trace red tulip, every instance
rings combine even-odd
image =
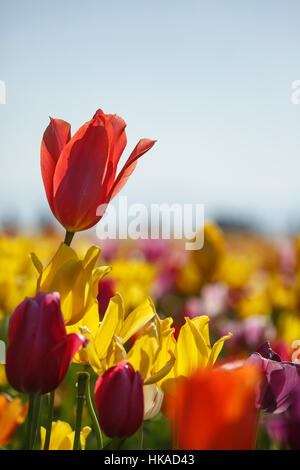
[[[10,320],[9,329],[9,342],[6,359],[6,372],[9,383],[16,389],[24,393],[33,394],[45,394],[55,389],[63,379],[76,352],[81,345],[85,346],[88,342],[83,336],[75,333],[67,335],[60,306],[59,293],[52,293],[46,294],[41,292],[34,298],[26,298],[15,310]]]
[[[41,171],[48,201],[53,214],[62,225],[70,232],[85,230],[95,225],[103,217],[104,210],[97,213],[97,208],[101,205],[108,204],[115,195],[120,191],[135,168],[138,159],[154,145],[155,141],[147,139],[141,139],[138,143],[120,172],[116,177],[118,163],[127,142],[125,130],[126,125],[122,118],[116,115],[105,114],[99,109],[92,119],[83,125],[71,139],[70,124],[62,120],[50,118],[50,122],[44,134],[41,147]]]
[[[121,439],[126,438],[135,433],[142,424],[143,420],[144,408],[143,383],[140,373],[135,371],[129,362],[123,361],[116,366],[112,367],[102,374],[98,379],[95,386],[95,403],[98,411],[99,421],[101,427],[108,437]]]

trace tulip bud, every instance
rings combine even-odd
[[[95,225],[102,217],[106,206],[116,194],[120,191],[135,168],[138,159],[154,145],[155,141],[147,139],[140,140],[117,177],[117,167],[127,142],[125,130],[126,124],[120,116],[107,114],[98,109],[92,119],[86,123],[71,137],[70,124],[60,119],[50,119],[50,123],[44,133],[41,148],[41,171],[47,198],[52,212],[59,222],[70,232],[82,231]]]
[[[59,293],[51,293],[47,294],[40,292],[33,298],[26,298],[15,310],[11,317],[9,327],[9,342],[6,360],[6,372],[9,383],[16,389],[24,393],[41,395],[54,390],[63,379],[76,352],[81,345],[85,346],[88,341],[84,336],[75,333],[67,335],[62,313],[60,307]]]
[[[121,361],[117,366],[112,367],[106,371],[98,379],[95,386],[95,402],[98,412],[100,426],[108,437],[123,439],[130,436],[136,432],[142,424],[144,411],[143,382],[140,373],[135,371],[129,362],[125,361]]]

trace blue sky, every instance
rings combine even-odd
[[[128,146],[124,158],[142,136],[158,140],[156,147],[141,159],[135,172],[122,192],[130,201],[142,203],[159,202],[205,203],[207,214],[222,213],[254,217],[267,229],[284,230],[289,223],[300,219],[300,106],[291,104],[292,82],[300,78],[300,2],[275,0],[255,1],[225,0],[188,1],[167,0],[102,2],[98,0],[53,0],[49,2],[38,0],[0,0],[0,80],[6,81],[6,105],[0,105],[0,218],[16,212],[24,222],[31,223],[40,214],[51,215],[46,200],[40,175],[39,158],[40,141],[50,115],[70,121],[74,131],[100,107],[106,112],[120,114],[127,123]]]

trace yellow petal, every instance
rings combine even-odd
[[[109,347],[105,361],[105,364],[101,363],[107,368],[111,367],[126,359],[126,351],[123,346],[118,337],[114,336],[114,337]]]
[[[86,253],[84,258],[83,261],[83,267],[85,270],[89,270],[90,272],[91,273],[94,267],[101,252],[101,250],[100,248],[95,246],[91,246]]]
[[[43,271],[43,265],[42,263],[35,253],[31,252],[33,253],[30,253],[30,257],[34,265],[37,270],[39,275],[37,281],[37,293],[40,289],[40,284]]]
[[[127,355],[127,359],[132,365],[134,369],[139,371],[141,375],[144,380],[149,376],[159,347],[158,335],[156,326],[153,322],[137,339]]]
[[[209,359],[208,364],[208,366],[212,366],[215,362],[219,355],[223,347],[224,342],[229,339],[232,338],[232,334],[230,333],[226,334],[228,335],[223,336],[218,340],[215,342],[212,348]]]
[[[79,333],[84,335],[90,342],[89,345],[93,341],[95,337],[99,327],[99,321],[98,302],[94,301],[87,312],[81,320],[75,324],[66,326],[67,333]],[[89,360],[88,355],[87,348],[79,348],[72,361],[79,364],[85,365],[89,364]]]
[[[117,335],[121,337],[124,343],[149,321],[153,318],[156,312],[153,303],[150,298],[148,298],[132,311],[126,318],[120,330]]]
[[[59,421],[53,422],[52,421],[51,435],[49,447],[49,450],[72,450],[72,442],[66,438],[72,433],[72,429],[70,425],[66,422],[58,420]],[[40,430],[41,436],[41,449],[45,448],[44,447],[46,431],[42,426]]]
[[[190,318],[186,317],[186,323],[181,327],[177,342],[177,359],[174,368],[176,376],[189,376],[199,367],[206,365],[210,352],[204,338],[194,322],[192,322]]]
[[[94,269],[92,273],[90,285],[90,296],[94,298],[97,297],[98,293],[98,286],[99,280],[100,280],[111,271],[111,267],[109,266],[102,266]]]
[[[67,263],[72,262],[76,264],[78,258],[75,251],[64,243],[61,243],[56,253],[48,265],[44,270],[42,276],[40,289],[48,293],[52,288],[53,284],[57,275],[63,267],[65,267]]]
[[[191,319],[191,321],[201,333],[205,341],[207,347],[210,348],[209,327],[209,317],[205,315],[201,315]]]
[[[82,268],[78,274],[74,286],[72,290],[72,312],[73,322],[78,320],[82,315],[82,311],[88,303],[88,300],[91,300],[90,291],[92,287],[93,281],[93,271],[101,250],[93,245],[87,252],[82,262]],[[97,292],[95,292],[94,299],[97,295]]]
[[[46,434],[46,430],[45,428],[41,426],[40,429],[41,445],[41,450],[45,449],[44,448]]]
[[[80,434],[81,449],[83,450],[85,449],[86,441],[86,440],[88,436],[91,432],[92,430],[89,426],[85,426],[82,430]]]
[[[109,346],[119,324],[122,323],[124,316],[124,308],[123,301],[120,295],[116,294],[113,298],[111,298],[107,309],[102,322],[97,332],[94,342],[98,357],[101,359],[105,358]]]
[[[177,345],[176,341],[174,337],[174,329],[172,328],[166,329],[163,332],[161,338],[160,348],[155,359],[154,366],[151,372],[151,376],[160,376],[162,371],[170,359],[170,355],[176,359],[177,355]],[[161,388],[163,383],[168,379],[174,378],[174,367],[171,367],[170,371],[160,380],[156,381],[157,385]],[[170,322],[165,322],[165,326],[169,325],[172,323]]]
[[[171,357],[167,363],[159,370],[155,373],[150,375],[145,381],[145,385],[148,385],[158,383],[163,379],[168,376],[168,375],[172,369],[175,363],[176,359],[172,351],[169,351],[169,354]]]

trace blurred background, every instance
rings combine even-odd
[[[45,268],[62,242],[63,232],[48,206],[40,172],[40,143],[50,116],[71,122],[73,133],[101,107],[105,113],[118,113],[127,123],[128,144],[120,163],[120,167],[141,137],[157,139],[157,144],[139,162],[135,171],[121,193],[131,203],[205,204],[204,248],[197,251],[184,251],[183,241],[151,240],[98,241],[94,228],[75,237],[73,246],[81,261],[92,242],[103,248],[98,263],[112,266],[112,271],[98,286],[99,320],[103,319],[109,300],[117,291],[123,295],[126,315],[150,295],[161,318],[173,316],[174,336],[178,336],[187,318],[209,315],[211,342],[231,331],[233,338],[224,345],[218,363],[244,360],[267,340],[284,361],[294,360],[295,343],[300,337],[300,33],[299,25],[300,3],[275,0],[243,2],[236,0],[174,0],[80,1],[0,0],[0,92],[6,86],[6,104],[0,104],[0,339],[6,341],[10,315],[25,296],[35,296],[38,274],[28,254],[35,252]],[[56,393],[54,417],[75,424],[74,383],[78,365],[72,364],[68,375]],[[162,413],[144,425],[146,448],[171,448],[171,439],[167,421]],[[267,418],[261,427],[258,448],[278,448],[282,445],[269,429]],[[18,395],[7,382],[4,366],[0,364],[0,389],[14,398]],[[0,444],[20,449],[25,427],[20,427],[14,440]],[[93,433],[87,443],[87,448],[96,448]],[[86,413],[83,424],[91,424]],[[141,330],[127,347],[132,347]]]
[[[292,83],[300,77],[300,32],[298,23],[300,8],[298,3],[275,0],[244,2],[236,0],[182,1],[174,0],[154,1],[116,0],[112,3],[95,0],[77,1],[0,0],[0,79],[6,84],[6,104],[0,105],[0,220],[32,227],[41,220],[54,220],[47,203],[40,174],[39,153],[41,140],[49,115],[66,120],[72,124],[73,132],[100,107],[107,113],[119,113],[127,123],[128,146],[124,154],[125,159],[140,137],[158,139],[156,147],[140,161],[136,171],[122,192],[130,201],[148,204],[155,202],[204,203],[207,217],[212,217],[223,225],[251,226],[266,232],[282,234],[296,230],[300,225],[299,145],[300,137],[300,106],[292,103]]]

